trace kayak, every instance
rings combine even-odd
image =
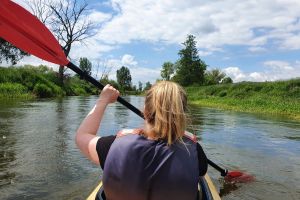
[[[199,200],[221,200],[221,199],[218,192],[217,192],[216,188],[213,183],[209,176],[206,174],[205,176],[200,179],[199,184]],[[101,180],[97,187],[93,190],[86,200],[95,200],[98,193],[99,192],[98,198],[100,200],[105,200],[105,198],[103,195],[103,185]]]

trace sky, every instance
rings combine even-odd
[[[85,18],[93,22],[96,27],[94,36],[86,40],[84,44],[80,43],[74,44],[70,54],[71,60],[78,64],[79,57],[87,57],[93,64],[93,76],[100,77],[103,71],[109,71],[109,78],[116,79],[116,70],[123,66],[130,68],[133,84],[137,84],[139,80],[144,83],[148,81],[153,82],[160,77],[161,66],[165,61],[176,62],[179,58],[178,51],[183,48],[183,44],[188,34],[193,34],[196,38],[198,52],[201,59],[209,66],[208,70],[218,68],[232,78],[234,82],[247,81],[274,81],[300,77],[300,0],[294,0],[173,0],[111,0],[107,1],[93,0],[86,0],[89,8]],[[53,65],[32,57],[26,57],[19,64],[32,64],[36,65],[43,64]],[[23,0],[14,0],[15,2],[27,7]]]

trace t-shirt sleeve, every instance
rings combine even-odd
[[[112,144],[116,138],[115,134],[114,136],[107,136],[99,138],[96,145],[96,149],[98,156],[101,168],[104,169],[105,160],[106,160],[109,150]]]
[[[206,174],[208,166],[207,159],[207,158],[200,144],[198,142],[197,144],[197,151],[198,155],[199,171],[199,176],[204,176]]]

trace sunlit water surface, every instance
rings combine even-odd
[[[101,170],[82,156],[76,147],[74,141],[75,132],[81,122],[95,103],[97,97],[71,97],[60,99],[29,102],[0,101],[0,200],[21,199],[84,199],[97,184],[101,177]],[[205,108],[191,107],[193,124],[190,128],[195,130],[208,157],[215,162],[231,170],[240,170],[255,175],[256,181],[248,183],[225,184],[219,173],[212,168],[208,171],[221,194],[223,199],[268,199],[272,200],[293,199],[300,200],[300,123],[283,118],[224,111]],[[143,122],[140,118],[120,104],[117,103],[109,106],[103,120],[98,134],[103,135],[115,134],[119,129],[131,127],[141,127]],[[125,98],[138,108],[143,108],[143,97],[130,96]]]

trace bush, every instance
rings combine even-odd
[[[73,93],[74,91],[74,95],[87,95],[87,92],[82,88],[77,87],[79,88],[74,88]]]
[[[25,93],[29,95],[34,94],[38,97],[52,97],[68,95],[80,95],[99,94],[98,89],[91,84],[83,80],[80,80],[78,76],[66,76],[64,80],[64,85],[61,85],[61,81],[57,73],[50,68],[46,66],[35,66],[28,65],[21,67],[0,67],[0,83],[11,84],[17,84],[27,91]],[[117,89],[122,88],[113,80],[106,80]],[[6,92],[2,91],[0,93],[1,97],[2,96],[8,95],[8,91],[7,86],[6,87]],[[9,92],[9,95],[13,95],[14,94],[18,95],[17,91],[13,92]],[[3,87],[2,85],[2,90],[4,90]]]
[[[48,97],[52,97],[54,96],[53,93],[52,89],[46,85],[42,83],[37,83],[34,87],[33,91],[36,96],[43,98]]]
[[[16,83],[0,83],[0,97],[9,98],[19,97],[24,96],[28,96],[27,89],[23,85]]]
[[[227,95],[227,91],[222,91],[219,93],[219,97],[225,97]]]

